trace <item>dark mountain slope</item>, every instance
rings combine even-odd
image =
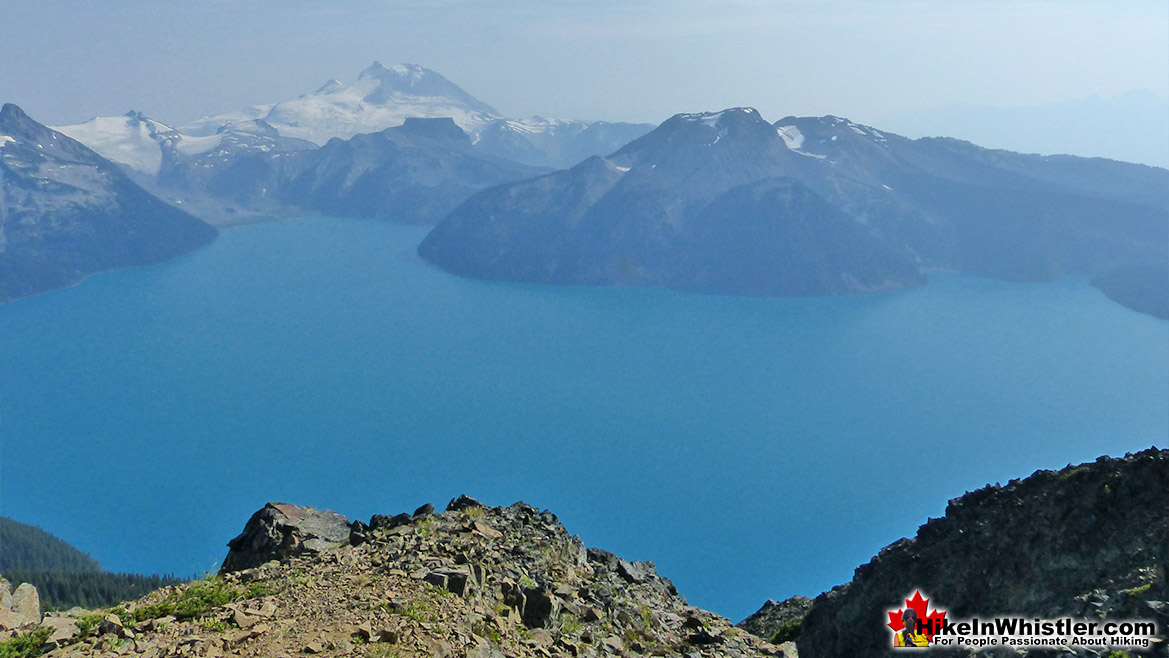
[[[1169,521],[1169,450],[1153,448],[1121,458],[1102,457],[1093,462],[1054,471],[1039,471],[1027,478],[977,490],[949,502],[944,518],[928,520],[913,538],[903,539],[881,550],[870,562],[858,568],[852,581],[816,597],[799,630],[799,655],[828,658],[862,656],[871,657],[892,655],[887,611],[903,608],[905,599],[918,589],[952,620],[1019,614],[1029,618],[1154,619],[1162,630],[1169,629]],[[774,602],[752,618],[753,631],[767,637],[800,612],[789,610],[787,615],[769,614]],[[1019,655],[999,648],[979,655]],[[1065,655],[1046,648],[1032,652],[1036,655]],[[1163,655],[1164,644],[1151,655]],[[1082,649],[1078,655],[1098,655]]]
[[[204,245],[217,235],[215,229],[154,197],[132,182],[119,168],[73,140],[30,119],[16,105],[5,104],[0,112],[0,302],[76,283],[89,274],[123,267],[160,263]]]
[[[35,526],[21,523],[6,517],[0,517],[0,573],[6,573],[14,569],[35,570],[55,570],[73,572],[98,572],[102,569],[97,562],[87,554],[77,550],[64,541]]]
[[[720,293],[782,295],[869,292],[919,284],[925,271],[952,270],[1020,281],[1042,281],[1065,275],[1096,275],[1129,265],[1163,261],[1169,253],[1169,172],[1144,166],[1072,157],[1049,158],[993,151],[950,139],[910,140],[836,117],[786,118],[771,126],[749,107],[715,113],[678,115],[613,154],[536,181],[525,181],[473,197],[447,217],[419,247],[420,255],[448,270],[470,276],[521,281],[607,285],[661,285]]]
[[[384,219],[408,223],[435,223],[473,193],[487,187],[532,176],[541,170],[483,154],[473,149],[469,137],[449,119],[407,119],[404,125],[377,133],[356,136],[349,140],[334,139],[319,149],[286,157],[282,163],[284,175],[275,194],[286,203],[333,214]]]

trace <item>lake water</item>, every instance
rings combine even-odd
[[[521,500],[552,511],[588,544],[654,562],[693,603],[739,620],[769,598],[816,593],[850,579],[854,568],[946,507],[947,500],[990,482],[1169,442],[1169,323],[1118,307],[1078,278],[1028,286],[963,276],[938,276],[923,288],[872,296],[784,299],[702,296],[664,290],[533,286],[458,279],[424,264],[413,252],[426,230],[365,221],[321,218],[233,228],[208,248],[169,264],[90,277],[83,285],[0,306],[0,503],[2,514],[43,527],[95,556],[107,569],[191,573],[214,569],[250,514],[270,499],[330,508],[354,518],[405,511],[467,493],[496,506]]]

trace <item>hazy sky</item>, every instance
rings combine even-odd
[[[0,100],[18,103],[42,123],[63,124],[134,108],[171,123],[311,92],[330,77],[350,81],[372,61],[418,63],[438,71],[505,114],[658,122],[675,113],[752,104],[773,120],[788,114],[835,114],[878,125],[882,118],[951,105],[984,106],[1036,105],[1144,88],[1169,96],[1169,3],[1164,0],[1049,0],[652,0],[641,3],[627,0],[420,0],[0,0]]]

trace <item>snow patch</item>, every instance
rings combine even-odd
[[[5,135],[0,135],[0,148],[2,148],[8,143],[15,143],[15,139],[9,136]]]
[[[777,132],[784,141],[786,147],[790,150],[801,155],[818,159],[823,159],[827,156],[810,153],[801,149],[805,139],[798,127],[792,125],[778,127]]]
[[[791,150],[800,150],[804,141],[804,137],[798,127],[793,126],[781,126],[777,128],[778,133],[784,141],[786,146]]]

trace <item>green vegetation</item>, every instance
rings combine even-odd
[[[501,645],[503,638],[499,629],[494,625],[488,622],[480,620],[475,622],[472,627],[472,633],[488,639],[491,643],[497,647]]]
[[[792,641],[798,638],[802,629],[802,619],[790,619],[783,622],[769,640],[773,644],[781,644],[785,642]]]
[[[1136,587],[1124,590],[1125,594],[1131,596],[1138,597],[1144,595],[1147,591],[1151,589],[1152,583],[1146,583],[1146,584]]]
[[[214,618],[208,617],[201,620],[200,625],[204,630],[215,632],[222,632],[228,630],[231,626],[227,621]]]
[[[1129,658],[1129,655],[1126,651],[1111,651],[1108,656],[1108,658]]]
[[[122,602],[139,598],[148,593],[167,586],[182,583],[183,579],[167,576],[95,572],[33,571],[12,569],[3,572],[4,577],[14,584],[28,582],[35,586],[45,609],[66,609],[77,605],[88,609],[112,606]]]
[[[27,633],[19,633],[7,640],[0,643],[0,658],[30,658],[41,655],[44,651],[45,642],[52,633],[52,629],[44,628]]]
[[[192,583],[189,587],[172,593],[160,602],[141,606],[135,609],[133,614],[136,621],[172,616],[181,621],[199,618],[214,609],[235,601],[263,596],[268,593],[267,589],[258,583],[253,583],[245,587],[227,583],[216,576],[205,580]]]
[[[432,517],[425,517],[415,522],[415,531],[422,539],[430,539],[434,537],[437,521]]]
[[[76,619],[75,622],[80,632],[80,637],[84,638],[94,633],[94,631],[100,627],[104,617],[103,613],[98,612],[84,615]]]
[[[44,609],[64,609],[75,606],[90,608],[104,607],[140,597],[159,588],[184,581],[170,576],[106,573],[92,557],[74,548],[64,541],[39,528],[0,516],[0,573],[14,585],[26,582],[36,586]]]
[[[1060,471],[1061,480],[1065,481],[1084,474],[1089,471],[1089,466],[1085,464],[1072,467],[1068,467]]]
[[[574,636],[579,635],[583,628],[583,622],[575,615],[570,613],[562,612],[560,615],[560,631],[567,635]]]
[[[437,621],[437,616],[428,603],[420,600],[412,600],[403,606],[394,608],[387,605],[387,609],[391,612],[414,620],[420,623],[429,623]]]
[[[385,643],[370,644],[365,653],[366,658],[400,658],[402,655],[401,648]]]
[[[101,567],[92,557],[74,548],[64,541],[37,527],[15,521],[6,517],[0,517],[0,544],[4,549],[0,554],[0,573],[6,574],[13,570],[38,571],[101,572]]]

